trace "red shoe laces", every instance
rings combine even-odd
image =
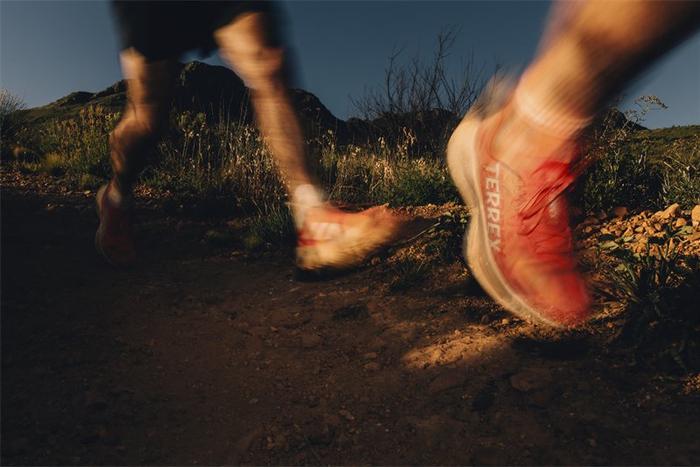
[[[571,234],[568,224],[568,219],[561,219],[560,215],[567,215],[566,209],[560,209],[553,204],[575,180],[575,176],[570,170],[570,164],[556,161],[547,161],[535,170],[528,178],[524,185],[520,199],[523,200],[518,210],[518,214],[520,222],[518,233],[522,235],[531,236],[535,251],[542,254],[550,254],[560,257],[563,253],[571,252]],[[554,225],[541,225],[546,214],[553,216],[555,221]],[[566,201],[560,200],[564,206]],[[548,212],[549,206],[554,206]]]

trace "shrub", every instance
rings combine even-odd
[[[637,109],[628,112],[624,118],[621,112],[614,110],[607,114],[591,137],[584,156],[583,165],[590,165],[576,187],[575,194],[580,205],[587,211],[608,210],[616,206],[626,206],[638,209],[661,209],[676,202],[688,209],[700,202],[700,181],[695,175],[700,164],[700,127],[672,128],[652,131],[640,129],[638,125],[649,111],[655,108],[667,108],[660,100],[653,96],[643,96],[636,101]]]
[[[700,368],[700,314],[697,310],[696,295],[700,282],[700,272],[698,258],[683,255],[683,249],[674,237],[663,239],[650,239],[645,252],[637,255],[626,249],[616,249],[611,253],[619,259],[616,267],[608,272],[613,288],[613,297],[626,304],[626,323],[620,334],[620,341],[633,345],[640,361],[650,358],[661,358],[672,362],[676,369]]]
[[[292,245],[294,237],[294,227],[290,212],[286,207],[277,205],[260,211],[252,218],[246,235],[243,242],[246,249],[251,250],[257,250],[263,248],[269,248],[274,245]]]
[[[394,265],[391,270],[393,277],[389,283],[389,291],[396,292],[406,290],[426,280],[430,270],[429,264],[423,261],[410,258],[405,258]]]
[[[0,88],[0,157],[4,160],[11,155],[11,146],[16,143],[16,138],[18,129],[17,116],[17,112],[24,109],[26,105],[22,99],[12,94],[4,88]]]
[[[81,176],[86,174],[103,179],[110,175],[109,154],[109,134],[119,119],[119,114],[111,113],[100,106],[90,106],[81,110],[77,118],[69,119],[60,121],[56,120],[44,124],[38,131],[36,136],[28,136],[39,154],[44,154],[44,164],[48,164],[48,168],[59,168],[75,180],[80,180]]]
[[[259,132],[249,126],[224,120],[217,123],[209,123],[204,114],[185,112],[180,114],[173,113],[171,131],[158,146],[157,161],[144,174],[143,179],[145,184],[198,198],[205,198],[214,195],[231,195],[239,206],[265,208],[281,205],[286,197],[272,157],[264,145]]]
[[[581,182],[580,193],[580,203],[587,212],[602,210],[607,211],[616,206],[628,206],[638,208],[649,208],[653,209],[659,207],[659,195],[661,184],[661,178],[653,166],[649,164],[646,154],[632,154],[623,150],[614,150],[599,159],[595,165],[586,173]]]
[[[696,134],[688,143],[684,140],[674,141],[667,150],[666,155],[660,160],[661,182],[661,191],[660,196],[663,207],[676,202],[683,207],[689,209],[700,203],[700,178],[698,174],[700,170],[700,135]]]

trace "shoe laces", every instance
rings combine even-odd
[[[567,218],[562,221],[561,216],[567,216],[566,201],[560,198],[575,179],[575,175],[570,171],[570,164],[556,161],[547,161],[529,175],[522,188],[519,204],[518,215],[520,221],[518,233],[524,236],[530,236],[536,253],[552,255],[558,258],[571,251],[571,234]],[[546,216],[552,219],[552,223],[543,222]]]

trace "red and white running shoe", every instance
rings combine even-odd
[[[305,214],[303,224],[299,231],[296,251],[297,265],[300,272],[316,274],[344,270],[358,266],[372,254],[387,246],[398,237],[404,219],[385,206],[374,207],[360,212],[346,212],[325,204],[316,208],[312,208]]]
[[[516,165],[499,159],[492,151],[493,136],[498,130],[503,120],[503,109],[486,119],[474,112],[467,115],[454,132],[448,144],[447,157],[450,174],[471,211],[471,218],[464,244],[464,254],[473,274],[489,295],[505,308],[521,318],[556,327],[567,327],[582,323],[590,314],[591,302],[585,281],[578,271],[573,251],[568,208],[565,191],[575,179],[571,166],[577,147],[574,140],[565,141],[554,154],[535,154],[519,158]]]
[[[107,193],[112,187],[111,183],[102,186],[98,191],[96,197],[97,210],[100,222],[95,238],[95,245],[98,252],[113,266],[122,267],[132,265],[136,260],[136,255],[132,231],[133,219],[131,206],[127,207],[121,207],[114,205]]]

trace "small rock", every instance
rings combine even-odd
[[[676,228],[680,228],[686,225],[687,225],[687,220],[684,218],[678,218],[674,224],[675,229]]]
[[[429,394],[434,395],[440,392],[457,387],[461,386],[466,382],[467,376],[464,370],[458,369],[451,369],[442,372],[431,382],[428,388]]]
[[[303,348],[309,349],[314,348],[321,344],[322,340],[317,334],[311,333],[301,335],[301,344]]]
[[[668,219],[676,217],[678,211],[680,207],[679,203],[674,203],[668,207],[664,210],[657,213],[657,216],[661,219]]]
[[[377,362],[369,362],[363,366],[364,369],[370,371],[377,371],[381,369],[381,365]]]
[[[375,352],[368,352],[363,355],[363,358],[369,360],[373,360],[377,358],[378,356],[379,355]]]
[[[355,418],[352,414],[352,413],[345,409],[342,409],[337,412],[347,420],[349,421],[353,421],[356,419]]]
[[[545,387],[550,383],[552,378],[550,371],[545,368],[527,368],[511,376],[510,381],[512,387],[521,392],[527,392]]]
[[[697,205],[692,209],[691,214],[692,225],[695,226],[699,226],[700,224],[700,205]]]
[[[621,218],[625,217],[628,213],[628,211],[627,207],[620,206],[613,208],[613,213],[616,217]]]

